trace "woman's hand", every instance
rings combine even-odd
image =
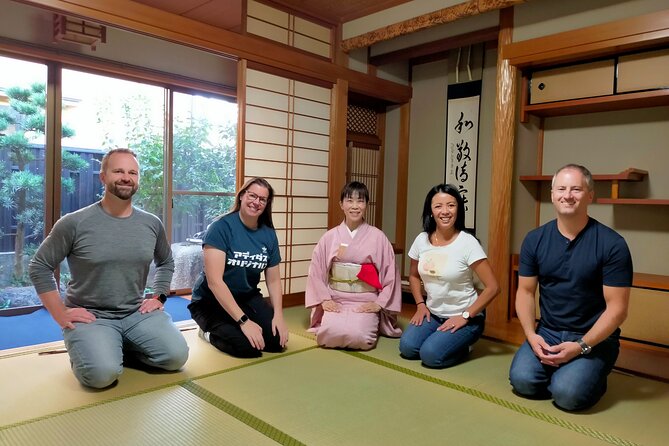
[[[248,320],[240,326],[242,331],[253,347],[259,350],[263,350],[265,346],[264,339],[262,333],[262,328],[252,320],[248,319]]]
[[[285,347],[287,343],[289,334],[288,329],[283,318],[283,315],[279,314],[275,314],[274,318],[272,320],[272,326],[273,334],[277,335],[278,333],[280,339],[280,343],[281,347]]]
[[[324,311],[335,312],[340,312],[341,306],[332,300],[324,300],[321,305]]]
[[[425,304],[418,304],[416,311],[411,320],[410,323],[414,325],[418,326],[422,325],[424,319],[425,320],[430,321],[430,313]]]
[[[361,305],[354,310],[354,312],[361,313],[377,313],[381,310],[381,306],[374,302],[366,302]]]
[[[449,332],[454,333],[459,329],[468,324],[468,320],[461,316],[454,316],[449,318],[441,325],[436,329],[443,332],[447,331],[451,331]]]

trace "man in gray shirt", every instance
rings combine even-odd
[[[95,388],[104,388],[114,383],[123,371],[124,354],[132,356],[144,364],[170,371],[181,369],[188,357],[188,347],[181,333],[173,324],[170,315],[162,311],[174,269],[174,263],[163,225],[157,217],[132,206],[132,197],[139,187],[139,165],[134,152],[129,149],[113,149],[103,156],[99,178],[105,187],[104,197],[100,201],[64,216],[57,222],[30,262],[30,277],[45,307],[63,330],[64,341],[69,354],[74,374],[83,385]],[[53,272],[66,257],[72,275],[62,302]],[[144,299],[144,291],[152,259],[156,266],[153,288],[158,298]]]

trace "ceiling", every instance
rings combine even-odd
[[[265,2],[289,9],[331,24],[339,24],[410,1],[408,0],[274,0]],[[239,32],[241,28],[242,0],[132,0],[152,7],[232,31]]]

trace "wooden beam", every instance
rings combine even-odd
[[[529,0],[470,0],[464,2],[391,25],[351,38],[342,41],[342,50],[347,52],[351,50],[370,46],[376,43],[394,38],[439,25],[455,21],[464,18],[478,15],[482,13],[524,3]]]
[[[518,70],[505,59],[500,56],[497,61],[497,81],[492,156],[492,188],[494,192],[491,196],[490,205],[491,220],[488,234],[488,258],[499,282],[501,293],[489,306],[488,310],[486,331],[487,335],[492,331],[504,331],[509,329],[509,309],[510,302],[509,289],[510,247],[512,198],[513,166],[517,101]],[[507,8],[500,11],[500,31],[498,40],[500,49],[511,43],[513,30],[513,8]]]
[[[441,53],[445,53],[453,49],[490,41],[496,41],[498,37],[499,27],[496,26],[431,42],[415,46],[370,57],[368,61],[371,65],[379,66],[391,63],[406,61],[414,59]]]
[[[63,13],[89,19],[99,23],[155,37],[234,59],[240,58],[294,72],[315,79],[334,83],[339,79],[346,79],[351,89],[398,104],[406,102],[411,99],[411,87],[371,76],[332,63],[319,57],[310,55],[261,38],[232,32],[181,16],[163,11],[130,0],[119,0],[112,2],[105,0],[20,0],[20,2],[56,12]]]

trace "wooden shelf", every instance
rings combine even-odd
[[[648,171],[635,168],[629,168],[617,174],[593,174],[593,179],[596,181],[641,181],[647,176]],[[518,178],[522,181],[528,181],[543,182],[552,180],[552,175],[523,175]]]
[[[596,203],[603,204],[612,204],[635,205],[658,205],[665,206],[669,205],[669,199],[657,199],[635,198],[600,198],[596,199]]]
[[[610,198],[600,198],[595,201],[601,204],[640,204],[663,205],[669,204],[669,200],[657,199],[627,199],[619,197],[619,181],[635,182],[642,181],[649,173],[645,170],[634,168],[629,168],[617,174],[599,174],[593,175],[593,180],[598,181],[612,181]],[[518,178],[524,182],[547,182],[552,180],[552,175],[523,175]]]
[[[644,288],[660,290],[669,291],[669,276],[653,274],[641,273],[634,273],[633,280],[633,286],[639,288]]]
[[[669,105],[669,88],[649,91],[617,94],[608,96],[604,96],[570,100],[555,102],[521,106],[521,122],[527,122],[527,115],[532,115],[540,117],[548,117],[622,110],[638,108],[644,108]]]

